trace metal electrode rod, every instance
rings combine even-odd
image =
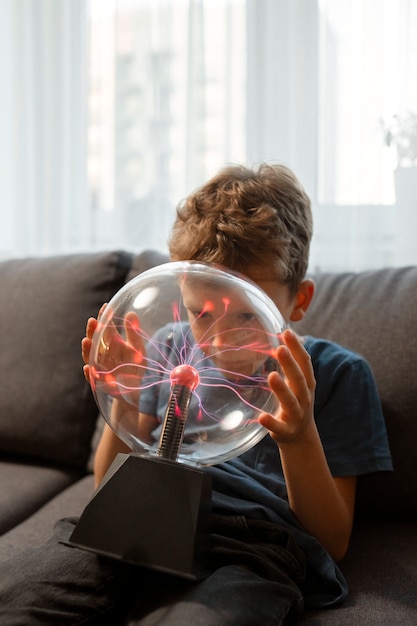
[[[166,459],[175,460],[177,459],[183,436],[191,394],[191,390],[183,385],[174,385],[172,389],[164,420],[163,428],[160,437],[157,451],[157,455]]]
[[[156,454],[160,457],[171,460],[177,460],[183,437],[192,392],[198,384],[199,380],[199,376],[194,367],[185,364],[175,367],[171,373],[171,391]]]

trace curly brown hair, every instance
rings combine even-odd
[[[226,167],[204,185],[189,195],[177,208],[177,216],[173,226],[169,247],[172,260],[194,260],[217,263],[243,273],[253,266],[273,269],[278,279],[289,286],[292,293],[296,292],[306,273],[312,232],[312,220],[310,200],[300,183],[291,170],[282,165],[263,164],[256,170],[236,165]]]

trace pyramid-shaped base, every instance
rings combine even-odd
[[[193,579],[203,578],[207,573],[207,560],[209,544],[209,517],[211,494],[210,480],[203,471],[175,462],[157,458],[146,457],[134,453],[118,455],[83,513],[67,544],[131,563]]]

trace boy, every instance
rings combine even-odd
[[[2,625],[22,623],[13,619],[22,603],[21,615],[40,615],[40,621],[26,619],[25,624],[44,624],[52,614],[56,624],[118,624],[129,614],[129,623],[209,626],[295,623],[304,606],[331,606],[346,597],[346,584],[335,562],[341,559],[347,550],[353,521],[356,477],[363,473],[392,469],[382,414],[372,375],[362,358],[332,343],[307,337],[303,339],[287,328],[275,355],[283,374],[271,373],[267,381],[280,402],[276,415],[262,413],[258,419],[270,434],[242,456],[206,470],[213,481],[212,572],[205,580],[194,583],[120,564],[58,544],[55,538],[30,557],[33,568],[41,557],[43,572],[48,571],[47,584],[33,584],[30,599],[16,593],[16,582],[0,587]],[[305,278],[312,227],[310,201],[295,176],[284,166],[262,165],[257,172],[241,167],[227,167],[179,206],[170,241],[171,260],[196,260],[218,263],[247,276],[271,297],[287,322],[300,320],[307,311],[315,290],[312,282]],[[96,454],[95,475],[98,484],[117,453],[130,451],[106,425]],[[89,319],[82,347],[86,378],[89,374],[88,357],[97,320]],[[59,539],[67,539],[74,525],[64,521],[57,529]],[[129,350],[135,339],[128,336],[125,349]]]

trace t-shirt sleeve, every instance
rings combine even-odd
[[[391,458],[383,413],[373,374],[366,360],[360,356],[330,342],[322,342],[320,346],[316,344],[315,349],[319,350],[320,358],[315,358],[313,349],[312,359],[317,382],[315,406],[315,418],[330,470],[334,476],[348,476],[359,475],[382,471],[392,470]]]

